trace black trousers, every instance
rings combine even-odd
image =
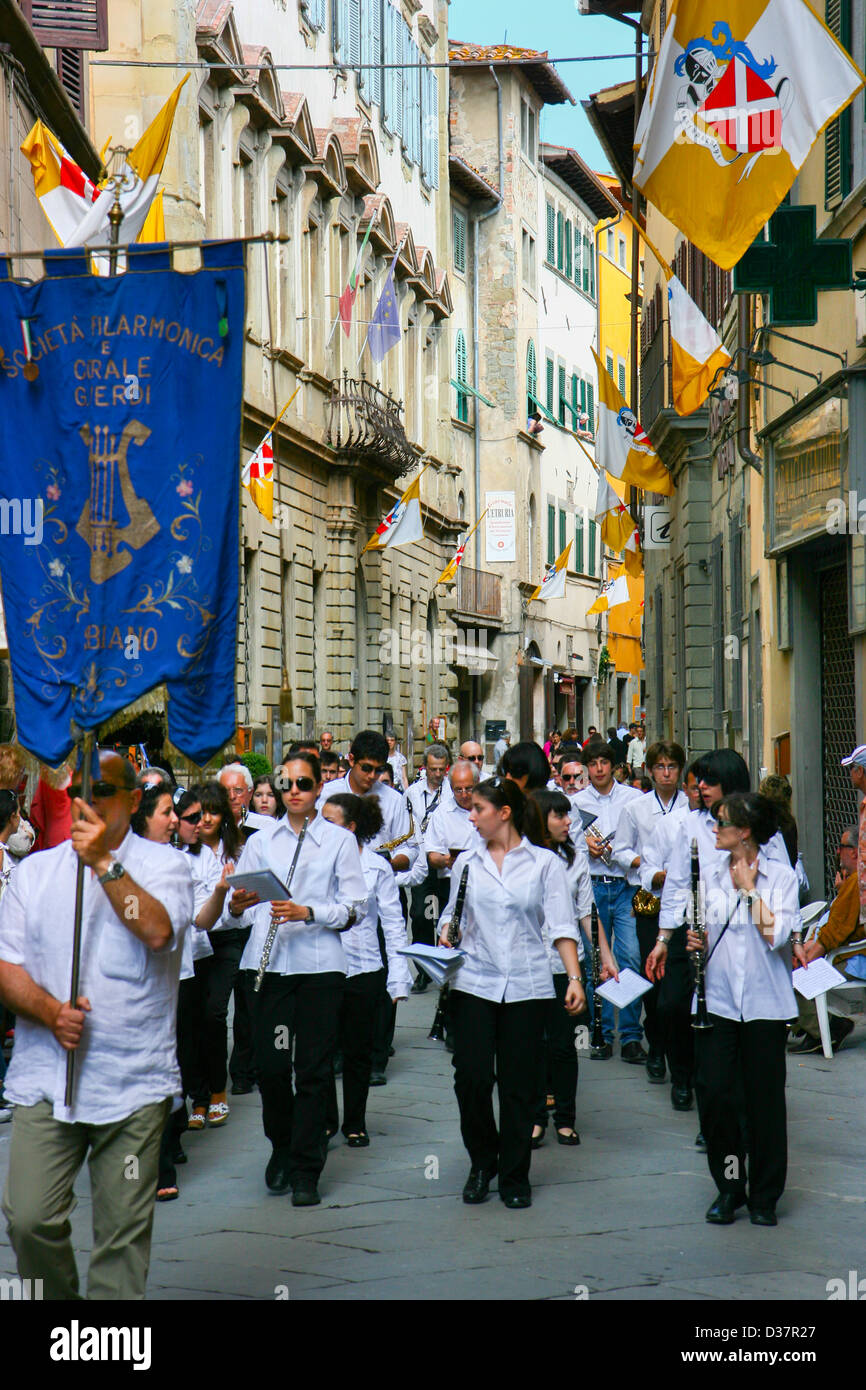
[[[373,1052],[374,1021],[380,996],[386,981],[386,970],[375,970],[347,977],[339,1012],[339,1046],[343,1056],[343,1120],[342,1131],[344,1135],[366,1132],[366,1111]],[[336,1082],[332,1072],[326,1125],[329,1130],[337,1130],[339,1123]]]
[[[438,920],[447,903],[450,889],[450,880],[446,878],[440,879],[437,870],[431,870],[423,882],[411,889],[410,915],[413,943],[436,945]]]
[[[212,1093],[208,1081],[205,1042],[206,963],[209,958],[204,958],[194,962],[194,978],[181,981],[179,986],[177,1020],[177,1054],[181,1073],[184,1095],[189,1097],[194,1107],[207,1106]]]
[[[660,984],[656,1010],[656,1018],[663,1050],[667,1057],[672,1084],[690,1089],[693,1087],[695,1033],[691,1026],[691,1001],[694,989],[694,969],[686,950],[686,930],[684,926],[675,930],[671,935],[667,954],[665,974]]]
[[[234,986],[234,1009],[232,1030],[233,1038],[233,1046],[229,1062],[229,1073],[234,1083],[251,1084],[256,1080],[253,1056],[252,1018],[252,981],[247,978],[249,971],[239,971]]]
[[[209,1094],[225,1093],[227,1077],[227,1018],[229,1002],[238,972],[240,960],[250,932],[251,928],[235,928],[213,933],[211,937],[214,954],[203,962],[205,985],[205,1008],[204,1031],[205,1069]]]
[[[720,1193],[744,1194],[748,1175],[748,1200],[751,1209],[773,1209],[784,1189],[787,1166],[785,1063],[786,1022],[777,1020],[734,1021],[710,1013],[711,1029],[697,1034],[695,1082],[710,1171]]]
[[[462,1137],[473,1167],[499,1172],[499,1195],[530,1195],[531,1136],[543,1042],[547,1000],[496,1003],[459,990],[451,990],[454,1053],[455,1091],[460,1112]],[[495,1078],[499,1103],[499,1129],[495,1122],[492,1097]]]
[[[545,1001],[544,1040],[540,1065],[534,1123],[546,1128],[547,1120],[546,1098],[549,1091],[555,1097],[554,1119],[556,1128],[574,1128],[576,1117],[576,1095],[578,1080],[578,1059],[575,1044],[575,1031],[578,1021],[566,1012],[564,1002],[568,986],[567,974],[557,973],[552,976],[557,998]]]
[[[203,991],[200,978],[194,976],[179,982],[176,1024],[177,1054],[181,1075],[183,1104],[167,1116],[162,1135],[159,1159],[158,1188],[176,1186],[177,1180],[174,1158],[182,1136],[188,1127],[186,1096],[193,1096],[193,1104],[206,1104],[210,1094],[197,1101],[191,1089],[191,1082],[196,1073],[196,1046],[200,1048],[203,1011]]]
[[[643,995],[644,1011],[644,1028],[650,1055],[665,1054],[665,1045],[657,1014],[660,982],[654,984],[652,990]],[[658,932],[659,913],[643,914],[635,912],[635,918],[637,937],[640,954],[640,975],[645,978],[645,969],[647,960],[656,943]]]
[[[333,1056],[337,1042],[339,1015],[346,977],[337,971],[317,974],[279,975],[267,972],[253,1006],[254,1056],[259,1075],[264,1130],[274,1149],[288,1156],[291,1177],[305,1176],[317,1181],[325,1162],[328,1100],[333,1079]]]

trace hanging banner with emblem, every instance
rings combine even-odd
[[[19,742],[53,766],[69,754],[78,729],[94,729],[161,682],[167,683],[169,737],[191,760],[202,764],[234,733],[239,531],[239,465],[244,311],[244,246],[238,242],[202,246],[202,268],[192,275],[174,272],[168,247],[129,248],[129,270],[113,279],[92,276],[83,252],[44,252],[45,278],[33,284],[7,279],[11,262],[0,260],[0,566]]]

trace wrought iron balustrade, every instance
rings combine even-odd
[[[332,381],[326,441],[338,454],[364,457],[378,462],[398,477],[410,471],[417,461],[417,454],[407,439],[402,419],[402,404],[361,375],[360,379],[349,378],[345,370],[343,377]]]

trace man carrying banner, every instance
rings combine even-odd
[[[193,916],[193,885],[186,863],[171,848],[133,836],[129,821],[141,798],[132,765],[117,754],[102,751],[92,793],[97,809],[80,799],[80,773],[73,778],[72,840],[24,861],[0,905],[0,997],[17,1016],[15,1052],[6,1079],[6,1094],[15,1105],[4,1211],[21,1278],[42,1280],[45,1299],[76,1299],[79,1282],[70,1236],[74,1181],[87,1158],[92,1190],[93,1243],[86,1296],[92,1299],[143,1299],[148,1270],[161,1131],[181,1084],[176,1059],[175,1023],[182,937]],[[66,998],[70,973],[73,905],[78,860],[87,866],[82,929],[81,993],[74,1004]],[[77,1069],[73,1105],[64,1106],[66,1052],[76,1051]]]

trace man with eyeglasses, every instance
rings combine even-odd
[[[472,763],[479,770],[479,775],[483,774],[484,760],[484,752],[481,744],[473,740],[467,740],[460,745],[459,750],[459,759],[465,761]]]
[[[859,918],[859,886],[857,874],[858,825],[849,825],[841,834],[838,849],[839,864],[838,891],[825,922],[814,938],[805,944],[804,951],[808,963],[865,937]],[[823,1049],[816,1005],[813,1000],[807,1000],[797,993],[798,1019],[788,1043],[788,1051],[797,1054],[820,1053]],[[866,954],[862,949],[835,958],[833,964],[851,980],[866,981]],[[854,1027],[852,1019],[830,1014],[830,1036],[834,1054]]]
[[[0,996],[17,1017],[15,1050],[6,1081],[7,1095],[15,1104],[4,1211],[20,1277],[41,1280],[45,1299],[78,1298],[78,1276],[69,1231],[74,1181],[87,1158],[92,1192],[93,1247],[89,1266],[88,1299],[143,1299],[148,1270],[161,1134],[173,1097],[180,1094],[175,1027],[182,939],[194,912],[193,884],[185,859],[170,848],[133,835],[129,822],[141,799],[133,766],[114,752],[102,751],[89,805],[80,798],[80,772],[69,789],[73,813],[70,841],[24,860],[0,903]],[[72,923],[79,862],[85,866],[80,996],[67,1000],[72,958]],[[73,1105],[65,1107],[66,1054],[77,1050]],[[135,1179],[129,1179],[131,1158],[136,1162]]]

